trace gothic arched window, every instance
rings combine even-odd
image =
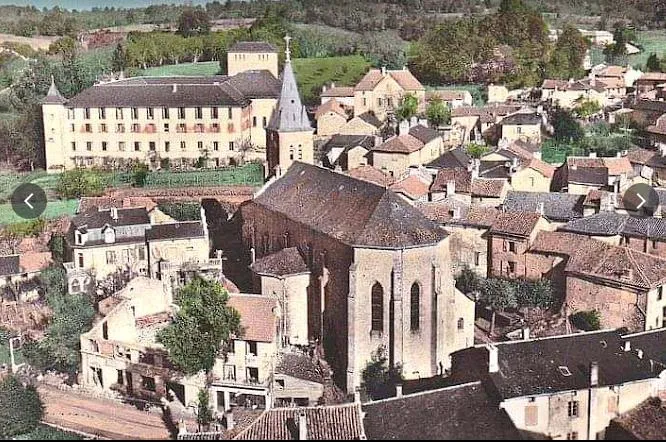
[[[420,326],[420,289],[419,284],[415,282],[411,287],[410,296],[410,320],[411,330],[415,331],[419,330]]]
[[[371,330],[380,332],[383,331],[383,319],[384,315],[383,302],[383,289],[380,283],[376,282],[372,287],[371,292]]]

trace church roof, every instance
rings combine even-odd
[[[302,104],[290,60],[286,60],[281,79],[282,84],[279,101],[270,119],[267,129],[283,132],[294,132],[313,131],[305,108]]]
[[[67,101],[61,94],[56,86],[53,78],[52,77],[50,87],[48,91],[47,95],[42,102],[44,104],[62,104]]]

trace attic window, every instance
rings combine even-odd
[[[558,369],[563,377],[570,377],[572,374],[567,366],[559,366]]]

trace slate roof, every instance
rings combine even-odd
[[[432,100],[433,98],[437,98],[443,101],[464,100],[470,93],[465,90],[432,90],[426,92],[426,100]]]
[[[323,168],[299,162],[295,162],[281,178],[271,184],[249,204],[258,205],[328,236],[350,246],[387,248],[396,249],[435,244],[447,236],[446,232],[393,192],[383,187]]]
[[[565,193],[545,192],[531,192],[509,191],[506,196],[503,205],[504,210],[510,212],[536,212],[542,203],[544,211],[544,217],[552,221],[570,221],[570,220],[583,217],[583,203],[586,196]]]
[[[361,420],[361,404],[344,404],[324,407],[290,408],[274,408],[266,411],[253,423],[246,429],[237,435],[234,439],[243,440],[299,440],[298,415],[304,412],[307,425],[307,440],[358,440],[364,437],[363,424]]]
[[[150,219],[146,208],[117,208],[118,216],[116,220],[111,217],[111,210],[91,210],[78,214],[72,218],[72,225],[76,228],[85,226],[89,229],[98,229],[103,227],[107,224],[111,226],[124,226],[150,224]]]
[[[463,148],[456,148],[446,152],[436,159],[426,165],[426,167],[431,168],[454,168],[458,167],[467,168],[471,161],[472,160]]]
[[[608,186],[608,169],[604,168],[590,167],[578,167],[574,169],[570,168],[568,170],[568,183],[583,184],[598,186]]]
[[[228,51],[232,53],[250,52],[270,52],[277,53],[276,47],[270,43],[261,41],[241,41],[234,44]]]
[[[267,126],[267,129],[283,132],[301,132],[313,130],[310,123],[305,106],[302,105],[294,73],[290,61],[287,61],[280,77],[281,84],[280,97]]]
[[[522,237],[528,237],[534,230],[541,216],[537,213],[533,212],[499,212],[497,217],[493,223],[490,232],[498,234],[505,234]]]
[[[440,137],[439,133],[435,130],[419,124],[410,128],[408,133],[412,136],[416,138],[424,144],[426,144],[435,139]]]
[[[0,256],[0,276],[7,276],[11,275],[20,274],[21,272],[19,255],[11,255],[7,256]]]
[[[270,343],[276,340],[276,331],[277,317],[275,311],[277,304],[277,300],[270,297],[259,295],[235,294],[229,294],[228,305],[236,310],[240,315],[241,334],[239,339]]]
[[[361,114],[355,117],[377,128],[381,127],[382,126],[382,122],[377,118],[373,112],[369,111]]]
[[[280,95],[281,83],[268,70],[249,70],[237,74],[228,78],[227,83],[241,93],[245,98],[254,99],[277,99]]]
[[[365,413],[364,423],[368,439],[391,440],[515,440],[521,439],[518,431],[505,411],[489,397],[480,382],[462,385],[364,404],[362,408]]]
[[[146,237],[147,241],[170,240],[206,237],[202,223],[199,221],[189,221],[187,222],[182,222],[152,225],[151,228],[146,231]]]
[[[46,96],[42,101],[43,104],[63,104],[68,100],[62,96],[57,87],[52,77],[51,84]]]
[[[644,237],[662,240],[666,239],[666,219],[650,217],[641,218],[614,212],[600,212],[600,213],[571,221],[560,228],[560,230],[593,236],[608,236],[623,235],[637,237]]]
[[[624,342],[629,341],[632,351],[643,350],[645,356],[662,364],[666,365],[666,328],[662,328],[656,330],[646,331],[633,334],[623,335]]]
[[[375,136],[361,135],[350,135],[334,134],[330,139],[325,145],[325,150],[329,150],[335,147],[349,149],[357,146],[361,146],[369,150],[374,146],[375,140]]]
[[[290,247],[265,256],[256,260],[250,267],[256,274],[281,277],[283,276],[296,275],[309,272],[310,271],[304,258],[297,247]]]
[[[599,368],[599,387],[610,386],[657,377],[658,371],[652,371],[650,363],[647,359],[639,359],[635,352],[624,352],[622,348],[623,343],[620,334],[616,331],[602,331],[515,342],[495,344],[498,350],[500,372],[488,374],[500,397],[506,399],[585,389],[590,388],[590,364],[597,361]],[[571,375],[566,375],[561,372],[560,367],[567,367]]]
[[[325,376],[320,366],[308,355],[301,353],[283,353],[285,352],[279,354],[277,363],[275,369],[275,374],[283,374],[311,382],[314,382],[322,384],[325,382]]]
[[[95,107],[175,107],[210,106],[245,106],[249,103],[249,99],[229,81],[227,76],[212,76],[210,77],[138,77],[106,83],[97,84],[84,90],[67,101],[66,105],[72,108]],[[247,88],[251,87],[248,83]]]
[[[512,115],[510,115],[502,119],[500,123],[502,125],[540,125],[542,122],[542,118],[540,114],[534,113],[519,112]]]
[[[530,252],[541,253],[548,255],[558,255],[571,256],[577,252],[587,241],[595,241],[588,237],[571,233],[563,232],[539,231],[530,248]]]

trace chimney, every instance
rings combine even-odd
[[[184,419],[180,419],[178,423],[178,434],[181,435],[187,434],[187,427],[185,422]]]
[[[374,138],[374,146],[378,146],[382,144],[383,143],[383,139],[380,135],[376,135]]]
[[[254,263],[256,260],[256,251],[254,247],[253,246],[250,250],[251,263]]]
[[[455,187],[456,185],[454,180],[451,180],[447,182],[446,195],[448,197],[455,195],[456,190]]]
[[[460,219],[461,217],[461,208],[459,207],[454,207],[453,210],[452,218],[455,219]]]
[[[418,125],[419,120],[418,119],[416,116],[412,116],[414,117],[411,117],[409,125],[410,125],[410,128],[415,126]]]
[[[331,82],[330,88],[333,89],[331,88],[335,88],[335,83],[333,82]]]
[[[222,257],[222,252],[223,254],[222,250],[218,249],[216,251],[215,249],[215,254],[217,259],[221,259]]]
[[[381,69],[381,74],[384,76],[388,75],[387,74],[386,66],[382,66]]]
[[[408,69],[407,65],[403,65],[403,66],[402,70],[404,71],[408,71]]]
[[[488,343],[486,347],[489,353],[488,369],[489,373],[495,373],[499,372],[499,359],[498,350],[497,346]]]
[[[597,153],[595,152],[590,152],[589,154],[589,158],[597,158]]]
[[[523,340],[527,341],[528,340],[530,339],[530,328],[528,327],[524,327],[522,330],[522,334]]]
[[[118,220],[118,209],[115,207],[111,207],[110,211],[110,215],[113,220]]]
[[[425,127],[429,127],[427,118],[419,118],[417,124],[421,125]]]
[[[590,72],[589,77],[590,86],[595,87],[596,83],[596,76],[594,72]]]
[[[327,88],[328,87],[324,84],[322,87],[322,93],[326,92]]]
[[[226,429],[229,431],[233,430],[235,426],[234,415],[233,417],[233,413],[230,409],[225,415],[226,425]]]
[[[401,384],[396,384],[396,396],[397,398],[401,398],[403,395],[403,385]]]
[[[297,421],[298,421],[299,440],[307,440],[307,423],[305,411],[301,410],[299,412]]]
[[[408,133],[410,128],[410,123],[408,120],[404,120],[399,123],[399,128],[398,133],[399,135],[403,135]]]
[[[361,404],[361,392],[359,388],[356,388],[354,391],[354,403],[359,404]]]
[[[473,159],[471,174],[472,179],[475,179],[479,177],[480,165],[480,160],[478,159]]]
[[[624,352],[628,352],[631,351],[631,345],[630,341],[625,341],[624,343],[623,350]]]
[[[599,367],[598,362],[594,361],[596,362],[591,362],[590,367],[590,386],[593,387],[597,387],[599,384]]]
[[[173,84],[172,87],[172,93],[176,93],[178,89],[178,85],[177,84]]]
[[[537,205],[536,213],[540,214],[538,215],[544,216],[545,212],[545,206],[544,202],[539,202]]]
[[[639,359],[643,359],[643,350],[639,349],[637,351],[637,356]]]

